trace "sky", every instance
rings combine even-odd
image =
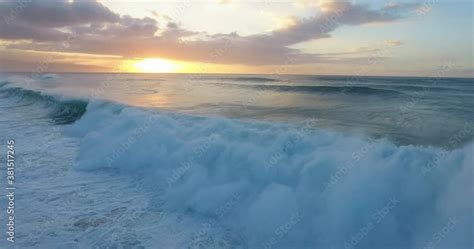
[[[473,63],[473,0],[423,0],[419,1],[335,0],[174,0],[139,1],[109,0],[20,0],[16,1],[0,1],[0,71],[9,72],[123,72],[146,73],[212,73],[279,74],[415,76],[446,77],[473,77],[474,68]]]

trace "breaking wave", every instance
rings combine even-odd
[[[398,146],[382,139],[374,140],[360,136],[351,136],[315,129],[309,125],[293,126],[243,121],[214,117],[199,117],[140,109],[101,102],[92,102],[84,115],[67,130],[68,135],[78,137],[82,140],[78,158],[78,168],[90,171],[115,171],[132,176],[155,195],[156,200],[166,212],[179,213],[216,221],[213,225],[238,233],[242,239],[239,243],[245,248],[382,248],[388,244],[396,248],[422,248],[435,245],[440,248],[471,248],[473,235],[472,205],[473,195],[472,173],[474,162],[474,143],[470,143],[453,150],[432,147]],[[455,223],[440,241],[436,236],[451,223]]]
[[[15,100],[17,106],[40,105],[48,109],[48,117],[52,119],[55,124],[69,124],[74,122],[80,118],[85,113],[88,102],[84,100],[74,99],[65,99],[65,97],[48,95],[44,94],[39,91],[31,90],[11,85],[9,81],[6,81],[0,84],[0,94],[3,97],[11,98]]]
[[[238,234],[238,245],[244,248],[383,248],[389,245],[395,248],[471,248],[474,236],[472,211],[474,196],[473,189],[474,143],[462,144],[463,138],[473,133],[474,123],[470,123],[463,132],[452,138],[453,150],[412,145],[398,146],[384,139],[373,139],[359,135],[346,135],[314,128],[310,122],[297,125],[288,125],[236,120],[218,117],[201,117],[126,106],[109,102],[74,100],[12,86],[7,83],[0,88],[0,94],[13,99],[19,104],[41,104],[48,107],[50,117],[58,124],[67,124],[66,135],[78,138],[80,142],[76,168],[87,171],[109,171],[129,176],[151,193],[151,199],[166,212],[177,213],[213,222],[209,225]],[[190,248],[206,248],[205,240],[190,238]],[[358,88],[352,90],[362,92],[373,90]],[[214,230],[208,228],[204,234]]]

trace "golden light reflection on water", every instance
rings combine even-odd
[[[163,108],[170,107],[173,103],[173,101],[167,96],[163,94],[157,93],[156,94],[136,95],[130,95],[124,96],[124,101],[131,105],[135,106],[146,107],[150,107]]]

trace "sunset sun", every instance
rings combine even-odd
[[[167,60],[155,58],[147,58],[149,59],[145,59],[138,61],[134,62],[132,67],[133,71],[144,73],[172,73],[177,72],[180,67],[177,63]]]

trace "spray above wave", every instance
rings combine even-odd
[[[55,124],[69,124],[74,122],[80,118],[85,113],[88,102],[84,100],[72,99],[65,99],[61,97],[43,94],[39,91],[25,89],[20,87],[11,86],[9,82],[4,82],[4,84],[0,85],[0,95],[14,100],[16,104],[13,107],[36,105],[44,106],[48,111],[47,117],[52,119]]]
[[[308,126],[290,126],[238,121],[222,118],[206,118],[164,113],[121,106],[108,103],[93,102],[87,108],[86,114],[68,129],[68,135],[80,137],[82,141],[78,158],[78,168],[89,170],[112,170],[135,176],[156,194],[156,200],[166,212],[175,212],[215,220],[213,225],[239,233],[244,248],[332,248],[381,248],[387,245],[399,248],[420,248],[433,244],[433,236],[452,219],[457,222],[451,233],[435,243],[440,248],[471,248],[473,235],[472,202],[473,196],[472,173],[474,162],[474,143],[451,151],[431,147],[397,146],[384,140],[374,140],[313,129]]]

